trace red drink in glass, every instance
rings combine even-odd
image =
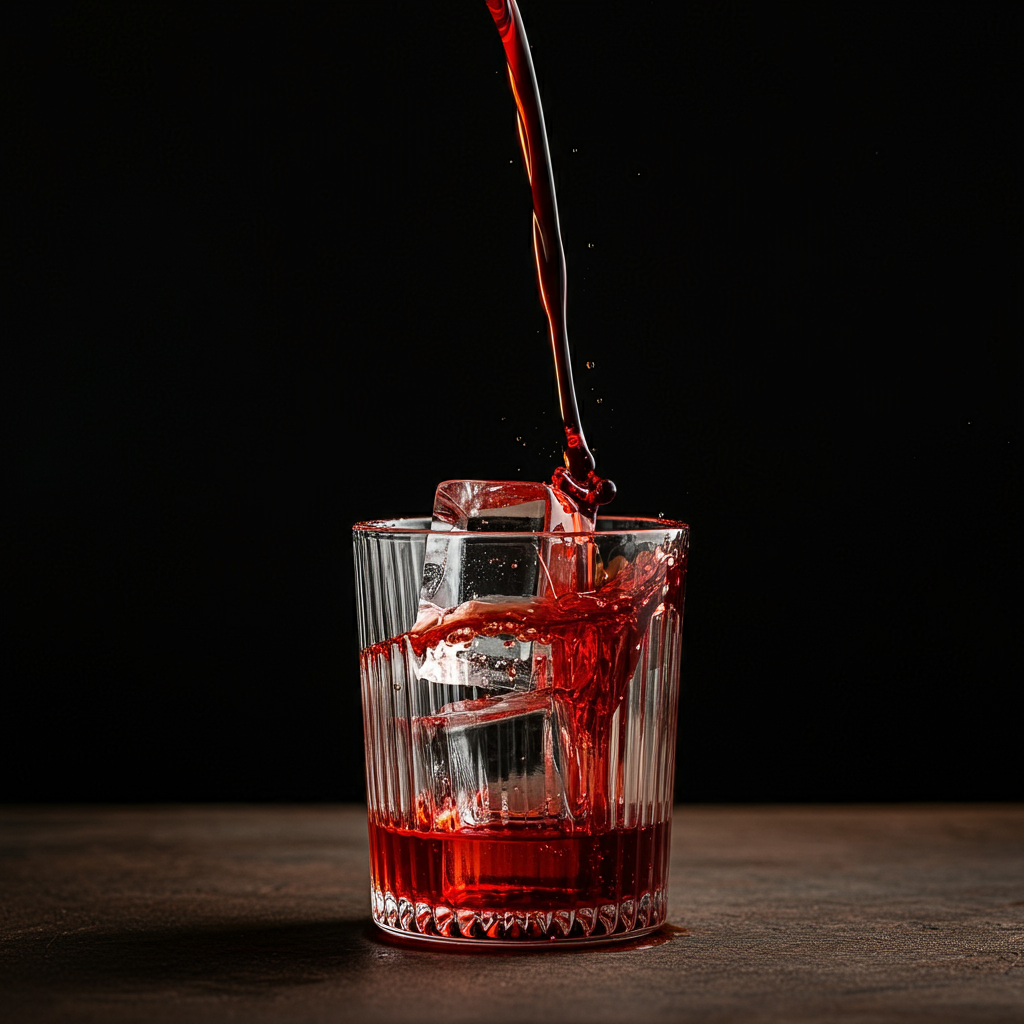
[[[558,538],[566,547],[589,545],[597,555],[592,590],[530,600],[467,601],[437,622],[390,633],[388,639],[364,645],[361,658],[367,767],[373,917],[380,926],[408,937],[462,943],[589,942],[632,936],[659,926],[665,919],[681,624],[688,535],[685,525],[667,522],[599,520],[597,532]],[[388,612],[413,617],[428,529],[425,521],[362,524],[355,529],[362,632],[386,630]],[[510,646],[530,644],[531,679],[525,683],[510,656],[506,689],[480,691],[473,665],[456,665],[470,674],[444,677],[427,668],[431,658],[473,659],[472,643],[481,639]],[[485,545],[497,560],[503,546],[519,551],[528,534],[470,534],[452,540]],[[486,671],[503,671],[503,661],[491,658]]]

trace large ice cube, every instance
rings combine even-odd
[[[592,545],[577,536],[592,527],[569,497],[540,482],[453,480],[439,484],[435,497],[431,535],[427,541],[417,628],[428,628],[468,602],[506,602],[511,598],[543,598],[588,588],[592,573]],[[548,649],[509,636],[478,636],[458,644],[438,643],[422,658],[419,679],[448,686],[475,687],[488,692],[527,690],[538,685],[551,659]]]
[[[427,543],[420,602],[420,619],[436,617],[466,601],[514,597],[554,596],[589,587],[589,546],[568,539],[519,537],[470,536],[466,534],[527,533],[577,534],[593,528],[569,497],[540,482],[453,480],[441,483],[436,491],[432,522],[432,534]]]
[[[561,738],[556,703],[549,689],[527,692],[455,702],[441,708],[438,714],[414,720],[412,730],[425,764],[429,790],[425,795],[436,816],[443,816],[449,827],[470,827],[512,821],[556,821],[569,813],[561,772]]]

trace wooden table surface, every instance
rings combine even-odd
[[[1024,807],[1017,805],[823,807],[676,807],[668,929],[625,946],[532,953],[447,953],[403,948],[384,939],[369,922],[365,810],[354,806],[202,806],[13,808],[0,809],[0,1018],[7,1024],[24,1021],[269,1022],[340,1021],[549,1022],[662,1021],[1024,1022]]]

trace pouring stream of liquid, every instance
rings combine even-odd
[[[548,323],[549,337],[554,360],[560,408],[566,438],[565,467],[556,469],[553,478],[554,486],[570,495],[587,515],[593,517],[598,507],[615,497],[615,484],[596,475],[594,458],[585,440],[576,399],[569,354],[566,320],[566,265],[559,224],[552,167],[542,109],[529,45],[515,0],[487,0],[488,7],[498,29],[506,55],[508,78],[516,107],[519,139],[533,198],[533,244],[540,296]]]

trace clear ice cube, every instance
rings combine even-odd
[[[413,724],[432,806],[468,826],[503,821],[562,817],[567,806],[560,768],[559,742],[567,730],[558,726],[551,676],[551,646],[507,636],[475,636],[459,642],[439,641],[415,660],[415,678],[427,689],[432,713],[420,715]],[[449,619],[457,625],[456,609],[477,614],[485,605],[550,599],[592,587],[595,545],[582,535],[593,528],[571,499],[542,483],[455,480],[442,483],[436,491],[431,533],[428,537],[416,629],[427,629]]]
[[[584,589],[586,562],[576,544],[550,538],[448,536],[452,533],[554,533],[577,534],[592,528],[569,497],[540,482],[454,480],[441,483],[436,491],[430,538],[427,542],[419,615],[436,617],[466,601],[514,597],[559,596],[566,591]]]
[[[455,480],[440,483],[435,496],[431,535],[428,539],[416,627],[428,628],[468,601],[503,602],[518,598],[542,598],[588,587],[593,546],[574,536],[590,529],[590,524],[570,498],[542,482]],[[549,662],[549,652],[511,637],[477,637],[463,644],[438,644],[423,657],[419,679],[448,686],[474,686],[490,692],[525,690],[535,687]],[[524,533],[550,534],[555,536],[518,536]]]
[[[445,820],[447,827],[473,827],[513,821],[555,821],[569,814],[561,770],[563,758],[557,705],[550,691],[534,691],[455,702],[444,707],[435,715],[417,719],[412,726],[426,764],[430,803],[437,818]]]

